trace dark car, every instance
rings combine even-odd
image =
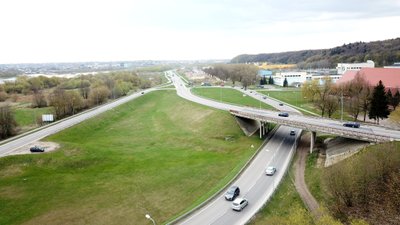
[[[290,133],[290,135],[295,135],[295,130],[291,130]]]
[[[34,146],[30,148],[30,151],[33,152],[44,152],[45,151],[43,147],[35,146]]]
[[[283,106],[283,103],[279,103],[279,106]]]
[[[263,99],[267,99],[267,97],[265,96],[263,96]]]
[[[238,186],[231,186],[228,190],[225,195],[225,199],[229,201],[233,201],[240,193],[240,190]]]
[[[141,94],[144,94],[144,92],[141,92]]]
[[[360,126],[360,124],[356,122],[347,122],[342,125],[346,127],[359,128]]]
[[[290,115],[286,112],[282,112],[277,115],[283,117],[287,117]]]

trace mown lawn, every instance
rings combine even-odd
[[[263,94],[279,100],[286,103],[296,106],[315,113],[319,114],[320,112],[310,103],[306,99],[302,97],[301,90],[280,91],[263,91],[259,90],[257,91]]]
[[[217,88],[214,87],[210,88],[194,88],[192,89],[192,93],[196,94],[196,95],[228,103],[247,106],[257,108],[267,109],[271,110],[275,110],[273,107],[267,104],[261,102],[251,97],[247,96],[243,96],[243,93],[237,90],[229,88]]]
[[[59,142],[62,148],[57,151],[38,155],[23,155],[0,158],[0,224],[149,224],[144,215],[149,212],[159,225],[165,222],[205,199],[231,179],[255,151],[262,141],[255,137],[249,138],[243,135],[233,118],[226,112],[213,109],[183,100],[177,96],[174,91],[159,91],[150,93],[101,115],[47,138],[47,141]],[[252,144],[257,147],[251,149]]]

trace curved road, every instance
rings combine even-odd
[[[240,212],[232,211],[231,206],[232,202],[224,200],[224,192],[223,192],[206,205],[198,210],[193,212],[193,214],[183,219],[179,224],[216,224],[220,225],[224,224],[229,225],[246,223],[265,203],[271,196],[284,174],[296,149],[296,141],[301,130],[295,129],[297,135],[293,136],[288,135],[291,129],[281,125],[269,141],[260,151],[249,166],[245,170],[232,184],[239,186],[241,190],[240,197],[244,197],[249,200],[249,205]],[[205,105],[224,110],[240,110],[250,112],[265,113],[265,111],[252,108],[242,107],[214,101],[206,99],[193,95],[180,78],[169,71],[169,75],[177,90],[178,95],[186,99]],[[272,165],[278,168],[274,176],[266,176],[264,172],[266,167]],[[269,99],[259,99],[270,104]],[[275,100],[272,104],[277,104]],[[277,112],[270,112],[275,114]]]

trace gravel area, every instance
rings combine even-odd
[[[49,142],[37,141],[23,146],[17,149],[8,155],[13,155],[32,154],[44,154],[48,152],[54,151],[58,149],[60,147],[58,143],[53,142]],[[34,146],[37,146],[42,147],[46,150],[42,153],[43,152],[36,152],[34,153],[30,152],[30,148]]]

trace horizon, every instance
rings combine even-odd
[[[0,37],[0,64],[19,64],[128,61],[187,61],[210,60],[229,60],[241,54],[258,54],[305,50],[327,49],[343,45],[343,43],[366,42],[385,40],[399,37],[395,26],[400,23],[400,0],[389,0],[377,2],[364,2],[359,0],[314,2],[310,0],[295,2],[284,0],[280,2],[257,0],[247,1],[215,2],[210,0],[202,1],[190,1],[176,0],[165,2],[159,0],[141,1],[116,0],[112,1],[60,1],[40,0],[33,2],[26,0],[3,0],[0,5],[4,12],[0,16],[0,25],[6,33]]]

